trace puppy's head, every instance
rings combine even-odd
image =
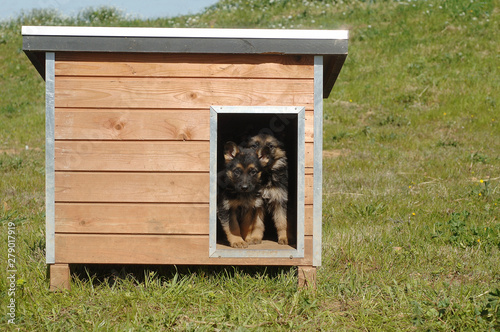
[[[264,158],[261,162],[263,166],[267,166],[282,158],[286,157],[286,152],[285,152],[283,143],[281,142],[273,136],[268,134],[259,134],[248,138],[244,145],[254,150],[259,154],[259,151],[264,151],[264,149],[267,149],[269,158]],[[266,154],[266,152],[263,153]]]
[[[226,142],[224,149],[225,169],[225,173],[235,191],[242,193],[252,193],[257,191],[260,187],[260,181],[262,170],[262,165],[261,160],[268,158],[268,150],[259,153],[252,149],[239,147],[233,142]]]

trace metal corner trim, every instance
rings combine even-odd
[[[314,61],[314,153],[313,198],[313,266],[320,266],[322,257],[322,185],[323,171],[322,167],[323,139],[323,56],[315,56]]]
[[[55,84],[55,53],[47,51],[46,56],[45,76],[46,80],[46,136],[45,140],[46,158],[46,264],[55,264],[55,163],[54,159],[55,143]]]

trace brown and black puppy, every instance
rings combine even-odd
[[[265,208],[272,217],[278,234],[278,243],[283,245],[288,244],[291,236],[287,219],[288,189],[288,166],[286,154],[283,143],[271,135],[265,134],[259,134],[248,138],[244,145],[245,146],[252,149],[258,151],[264,148],[269,149],[269,157],[260,159],[263,169],[261,179],[261,187],[260,192],[265,204]]]
[[[269,153],[269,148],[257,150],[239,147],[233,142],[226,142],[224,149],[224,156],[225,162],[223,171],[219,172],[218,177],[219,190],[217,211],[219,220],[224,231],[231,246],[237,248],[245,248],[250,244],[256,244],[261,243],[264,233],[264,206],[260,191],[261,187],[262,165],[268,159]]]

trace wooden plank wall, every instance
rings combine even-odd
[[[265,260],[265,264],[294,265],[308,265],[312,264],[313,102],[313,56],[251,55],[204,55],[57,53],[55,65],[55,135],[56,263],[146,263],[169,264],[259,264],[259,260],[221,258],[208,259],[209,211],[209,117],[211,105],[252,106],[306,106],[306,258]]]

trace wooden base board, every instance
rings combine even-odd
[[[50,291],[61,291],[70,289],[70,271],[69,264],[54,264],[50,266]]]
[[[298,284],[299,288],[309,288],[316,289],[316,267],[312,266],[298,266]]]
[[[243,257],[209,257],[209,235],[168,235],[96,234],[67,234],[55,233],[55,251],[56,263],[65,264],[147,264],[174,265],[246,265],[265,266],[270,265],[281,266],[308,266],[313,264],[312,251],[313,245],[311,236],[304,236],[304,258],[276,257],[259,258]]]

